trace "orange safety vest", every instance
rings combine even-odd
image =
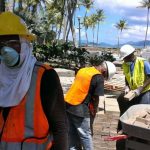
[[[10,108],[9,113],[5,122],[4,122],[2,114],[3,109],[2,111],[1,109],[0,118],[0,129],[1,133],[0,150],[50,150],[52,143],[53,140],[52,135],[49,134],[50,132],[48,121],[42,107],[41,100],[40,91],[41,79],[43,74],[45,70],[49,69],[53,69],[48,66],[39,64],[37,62],[34,68],[29,89],[27,93],[23,99],[20,104],[14,107]]]
[[[79,70],[77,74],[74,82],[67,93],[66,92],[65,101],[68,103],[72,105],[77,105],[81,104],[84,100],[88,93],[92,77],[97,74],[102,74],[94,67],[85,67],[87,68],[83,68]]]

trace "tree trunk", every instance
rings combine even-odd
[[[144,49],[146,47],[146,43],[148,30],[149,22],[149,10],[150,8],[148,8],[147,15],[147,26],[146,31],[144,44]]]
[[[94,25],[93,27],[93,48],[94,46]]]
[[[18,10],[19,12],[23,9],[22,4],[22,0],[19,0],[18,3]]]
[[[60,37],[60,36],[62,28],[64,17],[65,12],[65,8],[66,0],[64,0],[63,3],[63,5],[61,13],[61,22],[60,27],[58,33],[58,38],[57,38],[59,41]]]
[[[64,26],[63,37],[63,41],[65,41],[67,33],[68,21],[69,23],[68,18],[68,13],[67,8],[68,10],[67,5],[67,3],[65,1],[65,7],[66,13],[64,17]]]
[[[70,0],[68,3],[68,12],[69,26],[68,33],[66,39],[67,42],[68,40],[68,39],[70,28],[72,32],[72,35],[74,46],[78,46],[76,44],[76,39],[75,30],[73,24],[73,16],[76,8],[77,0],[75,0],[74,4],[73,2],[72,4]]]
[[[87,45],[85,46],[88,46],[88,40],[87,29],[85,30],[86,36]]]
[[[0,0],[0,12],[4,12],[5,10],[5,0]]]
[[[98,21],[98,25],[97,34],[97,47],[99,43],[99,23]]]
[[[120,43],[120,39],[121,31],[118,31],[118,57],[119,55],[119,51]]]
[[[13,13],[15,10],[15,6],[16,0],[13,0]]]
[[[69,22],[68,17],[65,17],[64,20],[64,26],[63,37],[63,41],[65,41],[67,33],[67,30]]]
[[[86,37],[87,45],[88,47],[88,37],[87,32],[87,28],[85,26],[85,31]],[[87,8],[86,10],[84,18],[84,22],[87,15]]]

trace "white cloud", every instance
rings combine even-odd
[[[129,27],[129,29],[128,30],[124,30],[122,33],[121,38],[122,41],[140,41],[145,39],[146,26],[141,26],[143,25],[140,26],[137,25]],[[150,28],[148,31],[148,36],[150,33]],[[146,39],[149,39],[150,37],[150,36],[147,37],[149,38]]]
[[[146,24],[147,20],[146,13],[147,15],[147,9],[145,8],[136,8],[142,4],[139,3],[143,1],[141,0],[94,0],[94,9],[97,8],[103,9],[105,14],[106,18],[103,24],[101,24],[100,36],[100,40],[104,42],[111,43],[117,43],[118,31],[114,25],[119,22],[120,19],[125,19],[128,25],[129,29],[127,30],[123,30],[120,41],[121,43],[131,41],[140,41],[145,39]],[[90,30],[88,30],[88,35],[89,41],[93,41],[92,35],[92,31]],[[81,39],[85,39],[85,33],[83,28],[81,31]],[[79,31],[80,30],[76,29],[76,39],[80,38],[79,37]],[[147,39],[149,40],[150,38],[150,26],[149,28],[148,37]],[[94,13],[93,9],[91,9],[90,13]],[[80,12],[84,12],[83,10]],[[96,34],[95,32],[95,36],[96,38]]]
[[[127,22],[129,29],[127,30],[123,30],[121,37],[121,43],[129,41],[137,41],[144,40],[145,36],[146,26],[146,19],[147,9],[140,8],[136,8],[139,7],[141,4],[142,0],[95,0],[95,7],[98,8],[103,9],[106,15],[107,19],[107,24],[105,27],[107,26],[110,31],[112,31],[112,34],[110,38],[108,37],[109,41],[110,40],[114,37],[116,37],[117,39],[118,33],[115,27],[113,26],[121,19],[125,19]],[[148,32],[148,38],[146,39],[150,39],[150,28]],[[110,24],[112,25],[110,28]]]
[[[131,16],[128,18],[134,21],[144,21],[144,22],[148,19],[145,17],[141,17],[135,16]]]
[[[139,8],[141,9],[137,8],[137,7],[141,5],[140,2],[143,0],[95,0],[95,7],[101,9],[103,9],[105,13],[114,14],[112,15],[119,16],[124,18],[128,18],[128,17],[133,15],[134,16],[139,15],[140,17],[142,13],[140,14],[139,13],[140,11],[138,10],[142,10],[143,13],[143,10],[145,9]]]
[[[107,7],[113,8],[116,7],[114,8],[119,7],[128,7],[128,8],[140,6],[140,2],[143,0],[95,0],[95,2],[96,6],[100,7],[104,7],[102,6]]]

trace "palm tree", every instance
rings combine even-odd
[[[67,1],[67,5],[68,17],[67,15],[69,23],[68,32],[66,38],[66,43],[68,40],[68,38],[70,30],[71,30],[73,41],[74,46],[77,46],[76,41],[76,39],[75,30],[73,22],[73,17],[76,9],[77,1],[78,0],[69,0]]]
[[[97,11],[97,20],[98,24],[97,35],[97,46],[99,42],[99,28],[100,22],[103,22],[105,18],[104,13],[105,12],[101,9],[95,11]]]
[[[119,39],[120,41],[120,36],[123,30],[128,29],[127,26],[128,26],[126,20],[123,19],[121,20],[117,23],[116,24],[115,26],[118,30],[118,50],[120,45]]]
[[[79,0],[78,5],[82,5],[86,7],[86,8],[90,8],[93,3],[93,1],[91,0]]]
[[[147,8],[147,26],[145,36],[144,47],[145,49],[146,44],[147,36],[149,24],[149,14],[150,4],[150,0],[144,0],[140,2],[141,4],[142,5],[138,7]]]
[[[88,45],[88,37],[87,32],[89,24],[89,18],[87,17],[87,13],[91,8],[93,4],[94,3],[90,0],[84,0],[84,4],[83,2],[81,2],[84,7],[85,5],[86,11],[84,16],[84,20],[83,23],[84,21],[83,25],[84,23],[86,37],[87,43],[87,47]]]
[[[83,23],[84,28],[85,26],[85,31],[86,37],[87,45],[88,47],[88,38],[87,31],[89,27],[90,23],[90,18],[89,17],[85,17]]]
[[[94,30],[96,26],[97,20],[97,15],[95,14],[93,14],[89,17],[91,18],[91,22],[90,25],[92,26],[93,38],[93,48],[94,46],[94,38],[95,34],[94,36]]]

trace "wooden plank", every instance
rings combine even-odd
[[[130,101],[136,96],[135,93],[136,92],[131,91],[124,96],[125,100]]]

